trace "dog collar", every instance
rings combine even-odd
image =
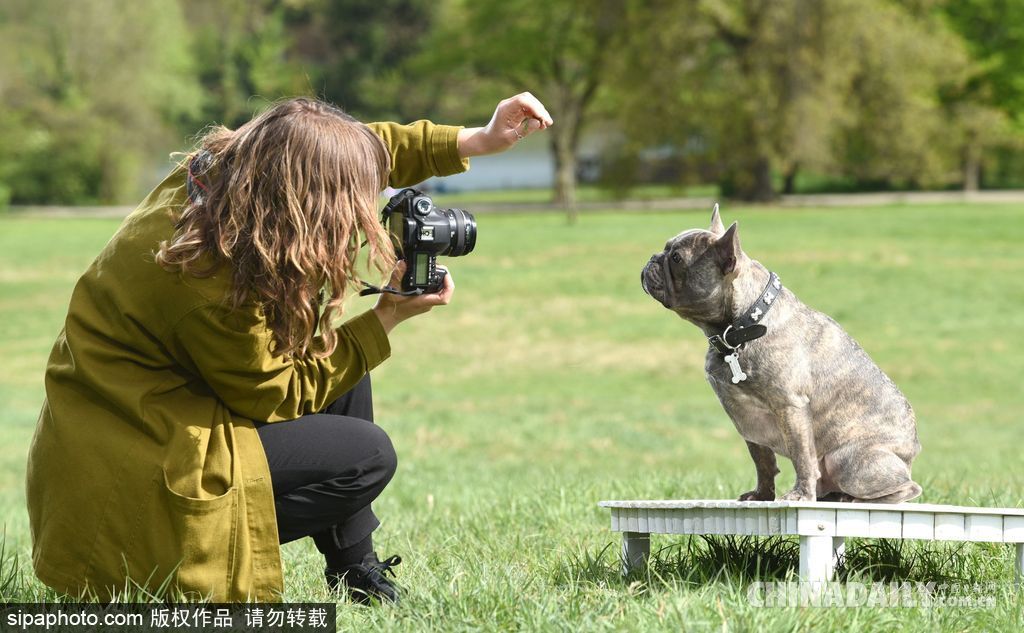
[[[708,338],[709,344],[724,356],[732,354],[747,342],[764,336],[767,332],[767,328],[760,322],[771,308],[781,291],[782,286],[778,275],[770,271],[770,275],[768,283],[757,300],[742,314],[729,325],[725,329],[721,334],[716,334]]]

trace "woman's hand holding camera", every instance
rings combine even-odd
[[[490,122],[485,127],[461,129],[458,134],[458,150],[461,158],[497,153],[512,147],[517,142],[536,131],[545,129],[553,124],[553,120],[541,102],[528,91],[499,102]],[[451,300],[454,290],[454,282],[450,273],[444,276],[443,286],[439,292],[412,296],[403,296],[390,293],[381,294],[373,310],[388,334],[399,323],[409,318],[426,312],[439,305],[447,305]],[[407,268],[405,261],[399,261],[389,284],[396,289],[402,287],[402,280]],[[472,249],[472,243],[468,243],[465,253]],[[448,254],[454,255],[465,254],[461,252]],[[475,237],[475,223],[473,223],[473,232]]]
[[[390,333],[396,325],[409,318],[429,311],[434,307],[440,305],[446,305],[450,302],[454,292],[455,286],[451,273],[449,271],[444,277],[444,284],[440,292],[410,296],[403,296],[387,293],[381,294],[373,310],[380,321],[386,333]],[[389,285],[396,288],[401,287],[402,278],[406,270],[406,265],[405,261],[399,261],[393,274]],[[448,270],[439,265],[438,270]]]
[[[491,120],[486,127],[461,129],[458,138],[459,154],[463,158],[495,153],[506,150],[522,139],[536,131],[544,129],[554,124],[551,116],[540,101],[529,92],[525,92],[501,101],[497,106]]]

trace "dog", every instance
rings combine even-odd
[[[923,488],[911,479],[911,463],[920,450],[912,406],[893,382],[833,319],[806,306],[769,270],[741,250],[737,222],[725,229],[715,204],[709,229],[686,230],[668,241],[662,252],[654,254],[642,270],[642,289],[668,309],[700,328],[710,342],[705,364],[707,379],[747,446],[757,471],[756,489],[741,494],[738,500],[775,500],[776,454],[792,460],[796,474],[795,487],[780,498],[789,501],[837,501],[899,503],[919,497]]]

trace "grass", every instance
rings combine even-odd
[[[378,553],[403,555],[399,576],[408,597],[397,610],[339,606],[339,629],[426,630],[906,630],[1022,630],[1024,598],[1012,589],[1012,555],[1008,546],[851,542],[842,572],[846,578],[891,578],[996,583],[993,608],[875,609],[756,608],[746,599],[752,569],[782,580],[795,571],[794,541],[752,542],[655,537],[656,556],[647,575],[622,579],[617,572],[618,541],[597,501],[616,498],[730,498],[751,487],[755,475],[745,447],[702,377],[705,342],[696,328],[673,317],[639,290],[639,269],[667,238],[686,228],[706,225],[708,213],[586,214],[570,228],[559,213],[480,217],[477,252],[451,263],[458,285],[454,304],[402,325],[392,334],[393,358],[374,372],[378,422],[388,430],[399,452],[399,473],[375,507],[384,524],[375,537]],[[1019,344],[1024,325],[1024,214],[1011,206],[947,206],[814,210],[724,208],[726,222],[739,218],[744,249],[774,270],[806,303],[837,318],[902,388],[916,408],[923,451],[913,467],[927,502],[1020,507],[1024,482],[1020,450],[1024,363]],[[41,376],[75,280],[114,231],[116,221],[0,218],[0,426],[0,511],[7,530],[0,584],[6,600],[53,599],[31,575],[23,477],[26,452],[43,394]],[[318,555],[309,540],[283,546],[287,600],[326,601]],[[780,491],[793,484],[792,468],[783,459]],[[371,305],[361,298],[349,304],[353,314]]]

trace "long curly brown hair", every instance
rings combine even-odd
[[[198,151],[208,152],[213,164],[198,181],[203,193],[183,209],[172,239],[161,243],[155,260],[165,268],[205,277],[228,265],[233,273],[229,302],[233,309],[253,300],[262,310],[274,339],[273,354],[294,357],[325,357],[333,352],[338,341],[332,323],[342,312],[348,284],[360,281],[357,264],[364,236],[370,266],[385,274],[396,264],[393,244],[377,218],[378,198],[388,179],[391,158],[382,140],[372,130],[335,107],[313,99],[299,98],[282,101],[235,130],[217,126],[200,140]],[[196,153],[185,157],[186,166]]]

